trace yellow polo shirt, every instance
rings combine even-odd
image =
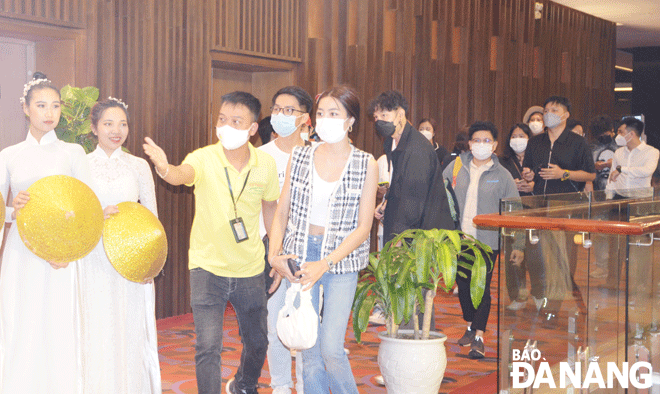
[[[276,163],[272,157],[248,144],[250,155],[249,163],[239,173],[227,160],[220,142],[196,150],[187,155],[183,163],[191,165],[195,171],[195,177],[193,183],[186,186],[195,186],[195,214],[191,230],[189,256],[189,269],[200,268],[219,276],[228,277],[249,277],[257,275],[264,270],[264,246],[259,236],[259,220],[262,200],[274,201],[279,198],[279,187]],[[228,186],[225,168],[227,168],[236,204],[238,216],[242,217],[249,239],[237,244],[229,222],[235,218],[234,207]],[[238,197],[249,171],[249,177],[243,193]]]

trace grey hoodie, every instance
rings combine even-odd
[[[519,194],[513,178],[508,170],[501,165],[497,157],[494,153],[491,157],[493,163],[492,167],[485,171],[479,180],[478,195],[477,215],[482,214],[499,213],[499,208],[500,200],[504,198],[518,198]],[[470,183],[470,173],[469,169],[473,156],[471,152],[465,152],[460,155],[462,166],[457,174],[456,183],[454,190],[461,214],[465,211],[465,206],[468,188]],[[481,228],[477,228],[477,239],[491,247],[494,250],[499,249],[497,230],[488,230]],[[454,165],[455,160],[448,164],[443,173],[443,177],[452,181]]]

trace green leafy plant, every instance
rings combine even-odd
[[[96,139],[91,132],[91,120],[89,116],[91,109],[97,101],[99,96],[99,89],[95,87],[88,87],[80,88],[67,85],[60,90],[62,106],[62,112],[59,124],[55,130],[59,139],[66,142],[77,143],[83,146],[87,154],[96,148]]]
[[[482,251],[491,252],[491,248],[470,236],[458,231],[433,229],[429,230],[410,229],[400,234],[386,244],[380,252],[371,253],[368,267],[363,271],[358,282],[352,310],[354,333],[357,341],[361,342],[361,334],[367,329],[369,317],[374,306],[378,304],[387,320],[387,332],[389,337],[397,337],[399,325],[413,318],[414,339],[429,339],[432,313],[425,313],[421,336],[417,319],[417,311],[431,310],[438,286],[448,292],[453,288],[457,274],[467,278],[465,273],[458,270],[459,265],[471,273],[470,291],[472,302],[475,308],[480,304],[485,290],[485,282],[487,270],[492,270],[494,262],[484,259]],[[460,260],[468,260],[470,264]]]

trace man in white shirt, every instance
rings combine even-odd
[[[305,145],[306,141],[301,137],[301,132],[308,132],[308,124],[314,105],[312,98],[306,91],[297,86],[287,86],[276,92],[272,100],[271,117],[271,124],[278,137],[266,144],[257,148],[269,154],[275,159],[279,181],[280,192],[284,184],[287,166],[292,152],[295,147]],[[283,345],[277,334],[276,326],[278,314],[284,303],[287,286],[280,285],[267,302],[268,316],[268,336],[269,342],[267,356],[271,378],[271,385],[274,394],[289,394],[293,385],[291,375],[291,357],[290,350]],[[302,393],[302,360],[297,353],[296,359],[297,393]],[[261,238],[266,235],[266,229],[262,217],[260,223]],[[275,273],[276,281],[282,280]]]
[[[608,181],[605,188],[608,199],[616,199],[646,197],[653,192],[648,189],[651,185],[651,178],[658,164],[660,153],[656,148],[648,145],[640,139],[644,127],[644,123],[632,117],[627,117],[620,123],[615,141],[619,147],[614,154]],[[611,238],[605,235],[597,235],[594,240],[595,268],[590,273],[591,278],[607,278],[607,282],[615,283],[619,268],[616,258],[609,258],[617,255],[616,247],[621,247],[615,242],[611,242]]]
[[[647,188],[651,186],[651,178],[657,166],[660,153],[657,149],[640,140],[641,134],[644,128],[644,123],[637,119],[630,117],[623,119],[617,131],[617,136],[615,140],[620,147],[614,154],[612,164],[612,168],[606,190],[614,192],[614,198],[620,198],[635,197],[635,192],[629,189]]]

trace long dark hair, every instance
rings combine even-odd
[[[532,132],[528,125],[524,123],[516,123],[510,129],[506,139],[505,144],[503,151],[502,157],[508,159],[515,159],[517,156],[513,150],[510,145],[511,136],[515,129],[520,128],[530,139],[532,136]]]

